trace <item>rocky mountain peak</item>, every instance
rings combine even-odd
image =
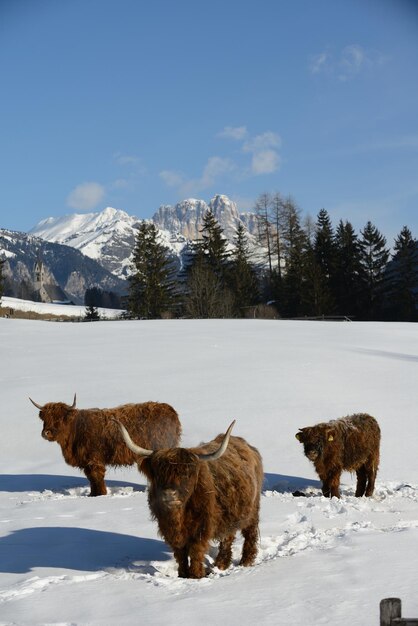
[[[102,212],[83,214],[77,214],[45,219],[39,223],[29,232],[48,241],[67,245],[77,249],[87,256],[98,261],[108,270],[120,278],[125,278],[131,273],[131,260],[135,241],[136,229],[140,220],[122,210],[107,206]],[[188,241],[200,239],[205,213],[210,209],[221,226],[226,238],[233,242],[239,222],[249,226],[250,235],[252,225],[247,217],[239,214],[236,203],[225,195],[217,194],[207,203],[203,200],[188,198],[174,205],[161,205],[152,218],[152,220],[160,231],[161,238],[175,256],[180,256]]]

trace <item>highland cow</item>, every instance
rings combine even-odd
[[[128,466],[136,463],[136,457],[124,444],[121,440],[118,426],[114,423],[115,418],[128,427],[137,443],[158,449],[172,447],[179,444],[181,433],[181,425],[176,411],[169,404],[154,402],[147,402],[136,404],[127,404],[107,409],[92,408],[88,409],[76,409],[76,395],[71,406],[60,402],[51,402],[42,406],[29,399],[40,410],[39,417],[43,422],[42,437],[49,441],[55,441],[60,444],[65,463],[83,470],[90,483],[90,496],[106,495],[107,491],[104,479],[106,466]]]
[[[325,423],[321,423],[311,427],[301,428],[295,436],[303,444],[306,457],[312,461],[322,482],[322,492],[325,497],[340,497],[339,486],[342,471],[356,472],[357,478],[356,497],[367,496],[372,496],[379,463],[380,433],[380,428],[375,418],[367,414],[356,414]]]
[[[145,450],[134,444],[125,428],[120,426],[126,444],[138,457],[138,466],[147,477],[149,486],[148,501],[152,516],[157,520],[160,534],[172,548],[178,565],[178,576],[185,578],[201,578],[206,575],[203,562],[211,540],[218,540],[220,544],[214,566],[224,570],[230,566],[232,558],[232,544],[238,529],[242,533],[244,540],[240,565],[249,566],[253,564],[257,554],[260,497],[263,478],[262,460],[259,452],[240,437],[229,437],[234,421],[225,435],[219,435],[211,442],[192,448],[175,448],[161,451]]]

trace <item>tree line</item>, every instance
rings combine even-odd
[[[227,240],[220,225],[209,209],[204,216],[200,239],[187,245],[179,261],[160,241],[158,230],[152,222],[143,221],[137,231],[133,253],[133,272],[129,280],[129,295],[121,301],[118,295],[95,288],[86,291],[85,305],[92,310],[102,306],[113,308],[126,307],[131,317],[145,319],[166,317],[221,318],[270,316],[273,311],[284,318],[344,316],[357,320],[380,320],[417,321],[418,277],[418,243],[406,225],[395,238],[392,253],[383,234],[369,220],[358,234],[350,222],[342,220],[334,227],[327,211],[321,208],[316,219],[302,218],[301,211],[292,198],[263,193],[258,197],[255,207],[257,230],[256,245],[242,224],[238,225],[232,245]],[[0,299],[5,289],[2,271],[5,261],[0,258]]]
[[[180,269],[171,253],[159,241],[157,227],[151,222],[143,222],[138,229],[135,244],[127,307],[131,316],[136,318],[185,317],[202,318],[225,317],[246,317],[263,314],[267,302],[284,318],[343,316],[358,320],[392,320],[417,321],[418,273],[417,242],[408,227],[404,226],[395,240],[392,254],[383,234],[369,220],[358,235],[350,222],[341,220],[334,228],[327,210],[321,208],[315,222],[311,219],[302,220],[301,211],[291,197],[284,198],[279,194],[262,194],[256,201],[257,247],[251,246],[247,231],[242,224],[238,226],[232,247],[228,243],[222,228],[210,210],[204,216],[200,239],[188,245],[182,256]]]

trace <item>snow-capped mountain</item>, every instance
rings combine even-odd
[[[139,222],[138,218],[129,215],[124,211],[108,207],[99,213],[75,214],[58,217],[50,217],[38,223],[29,233],[51,242],[63,244],[75,248],[87,256],[96,260],[109,271],[123,279],[129,274],[129,258],[133,248],[135,236],[135,230]]]
[[[105,268],[120,278],[129,276],[136,231],[141,220],[121,210],[108,207],[101,212],[84,214],[73,214],[55,218],[51,217],[39,222],[29,233],[51,242],[61,243],[79,250],[87,256],[96,260]],[[232,241],[239,223],[244,224],[250,233],[254,232],[255,220],[251,219],[251,214],[240,215],[235,203],[224,195],[217,195],[207,204],[204,200],[188,199],[173,205],[162,205],[151,218],[160,231],[161,241],[172,251],[173,256],[180,257],[183,250],[190,241],[198,239],[202,228],[204,215],[210,209],[223,229],[226,237]]]

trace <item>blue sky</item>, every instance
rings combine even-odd
[[[234,198],[240,211],[251,210],[258,195],[266,191],[292,195],[301,210],[315,219],[320,208],[328,209],[335,226],[340,219],[351,221],[358,232],[370,218],[391,243],[405,223],[418,238],[418,1],[405,0],[152,0],[0,0],[0,184],[0,227],[26,231],[43,218],[77,212],[99,211],[109,205],[140,217],[150,217],[161,204],[172,204],[189,196],[208,200],[219,192]]]

